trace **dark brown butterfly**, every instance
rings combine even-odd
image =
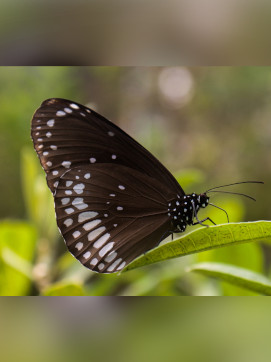
[[[187,225],[202,223],[197,216],[199,209],[208,206],[209,198],[206,193],[186,195],[172,174],[148,151],[118,127],[93,110],[72,101],[55,98],[45,100],[35,113],[32,120],[31,134],[36,152],[45,171],[48,185],[54,195],[57,224],[70,252],[86,267],[99,273],[110,273],[120,271],[130,262],[143,253],[153,248],[172,233],[185,231]]]

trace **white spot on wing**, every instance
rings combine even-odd
[[[97,216],[98,214],[97,212],[91,211],[86,211],[88,212],[83,212],[79,214],[78,218],[78,222],[83,222],[87,220],[91,219]]]
[[[100,219],[96,219],[96,220],[91,221],[83,225],[83,228],[87,231],[91,230],[96,226],[101,223],[101,220]]]
[[[115,135],[114,132],[110,131],[108,133],[109,136],[113,137]]]
[[[101,270],[103,269],[105,265],[102,263],[101,262],[98,266],[98,269]]]
[[[67,218],[64,222],[65,226],[68,227],[72,225],[73,223],[73,221],[70,217],[68,220]]]
[[[79,210],[84,209],[88,207],[88,205],[84,203],[83,198],[75,198],[72,203],[74,207],[75,206],[78,210],[79,208]]]
[[[67,113],[72,113],[72,110],[71,109],[66,107],[65,109],[64,107],[64,111]]]
[[[69,105],[71,106],[70,107],[74,109],[79,109],[79,106],[73,103]]]
[[[97,238],[100,234],[106,230],[107,229],[103,226],[101,227],[100,227],[96,229],[88,234],[88,240],[91,241]],[[94,243],[94,248],[95,246],[96,248],[95,244],[98,242]],[[97,241],[100,240],[99,238]]]
[[[61,201],[62,205],[65,205],[69,203],[70,199],[71,198],[62,198]]]
[[[83,256],[86,260],[87,259],[91,256],[91,252],[89,251],[87,251],[87,252],[83,254]]]
[[[117,157],[114,153],[111,157],[112,159],[116,159]]]
[[[125,187],[123,185],[119,185],[118,188],[121,190],[125,190]]]
[[[57,150],[57,146],[56,145],[52,145],[49,147],[53,150]]]
[[[56,120],[52,119],[48,121],[47,124],[49,127],[53,127],[55,122],[55,121]]]
[[[59,172],[56,170],[55,170],[51,173],[55,176],[58,175]]]
[[[116,243],[113,242],[111,242],[107,244],[99,251],[99,255],[102,257],[109,251],[112,249],[114,244]]]
[[[81,234],[81,232],[79,231],[74,231],[76,232],[72,232],[74,233],[72,234],[74,238],[78,238]]]
[[[68,187],[72,185],[73,183],[73,181],[66,181],[66,187]]]
[[[63,161],[62,164],[63,167],[68,168],[71,166],[71,162],[69,161]]]
[[[102,247],[105,243],[110,237],[110,235],[111,234],[107,233],[105,234],[96,241],[93,246],[98,249],[98,248]]]
[[[84,190],[85,186],[82,182],[81,184],[77,184],[73,187],[74,191],[78,194],[82,194],[83,192],[83,188]]]
[[[56,114],[57,116],[61,117],[66,115],[66,112],[62,111],[57,111]]]
[[[95,163],[96,162],[96,158],[92,158],[94,157],[90,158],[90,163]]]
[[[105,261],[109,263],[115,259],[117,255],[117,252],[113,251],[111,252],[105,257]]]
[[[52,134],[51,132],[47,132],[46,135],[47,138],[49,138],[53,135]]]
[[[72,208],[67,208],[69,209],[65,209],[65,212],[68,214],[70,214],[74,212],[74,209]]]
[[[82,242],[78,242],[75,246],[76,250],[77,248],[79,252],[83,247],[83,243]]]
[[[125,260],[124,262],[121,263],[117,268],[117,270],[119,270],[123,269],[126,264]]]
[[[49,161],[46,163],[48,167],[51,167],[52,166],[52,162],[50,161]]]
[[[95,258],[90,261],[90,265],[94,265],[93,266],[97,265],[98,261],[98,260],[99,259]]]
[[[107,269],[109,272],[114,270],[121,262],[122,260],[122,258],[120,258],[116,260],[112,265],[107,268]]]
[[[117,208],[118,211],[122,211],[123,209],[123,207],[119,206]]]

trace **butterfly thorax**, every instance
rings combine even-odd
[[[187,225],[192,225],[198,212],[200,208],[204,208],[208,205],[209,201],[209,197],[205,193],[199,194],[192,193],[184,196],[181,198],[179,197],[175,200],[169,203],[168,204],[168,214],[172,219],[173,232],[184,232]]]

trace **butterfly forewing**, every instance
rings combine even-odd
[[[58,226],[70,251],[82,264],[95,271],[108,273],[120,270],[133,259],[157,245],[161,240],[167,236],[170,228],[170,221],[167,208],[167,199],[175,196],[165,186],[158,181],[126,166],[107,164],[100,165],[96,164],[78,167],[66,172],[61,178],[55,194],[55,203]]]
[[[39,109],[35,113],[32,120],[32,126],[31,133],[34,144],[42,165],[47,175],[47,183],[53,193],[57,187],[60,177],[68,170],[81,165],[103,163],[110,163],[123,165],[139,171],[152,177],[159,180],[177,193],[184,195],[184,193],[177,181],[165,167],[148,151],[118,127],[94,111],[84,106],[74,102],[62,99],[53,98],[44,101]]]

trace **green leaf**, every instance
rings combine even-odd
[[[47,288],[43,291],[42,295],[47,296],[82,296],[86,295],[86,294],[83,289],[82,285],[79,284],[74,282],[68,281],[63,281],[52,285]]]
[[[190,266],[187,271],[194,271],[209,276],[214,277],[238,286],[244,288],[248,289],[255,292],[266,295],[271,295],[271,281],[267,278],[261,274],[252,271],[247,269],[242,268],[227,264],[219,263],[200,263]]]
[[[203,227],[197,230],[175,240],[167,243],[152,250],[136,259],[124,268],[122,272],[134,269],[143,266],[169,259],[204,251],[224,246],[254,241],[262,241],[267,239],[271,239],[271,221],[258,221],[256,222],[238,223],[213,226],[207,228]]]
[[[24,222],[8,221],[4,221],[0,223],[0,295],[26,295],[31,285],[32,267],[36,245],[37,237],[37,233],[35,228],[29,224]]]

